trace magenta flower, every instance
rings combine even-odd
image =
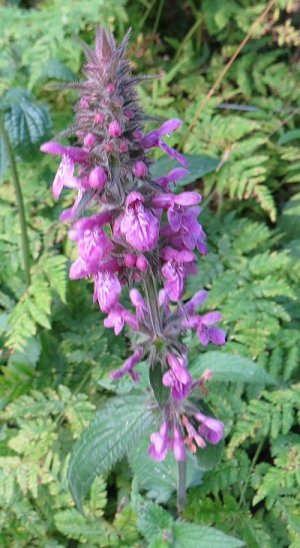
[[[138,328],[138,323],[137,319],[134,314],[127,310],[120,304],[116,304],[110,311],[108,315],[104,320],[104,326],[108,328],[113,328],[116,335],[119,335],[123,328],[126,322],[135,332]]]
[[[133,288],[134,289],[131,289],[129,293],[130,299],[133,305],[135,306],[137,319],[139,320],[144,318],[145,312],[149,313],[148,308],[146,304],[144,299],[141,294],[137,289]]]
[[[89,184],[90,188],[94,189],[101,190],[104,188],[107,177],[106,173],[103,167],[99,166],[97,166],[90,172],[89,179]]]
[[[173,441],[173,452],[174,456],[177,461],[184,461],[186,457],[186,451],[184,442],[181,431],[178,425],[175,425],[173,429],[174,438]]]
[[[100,309],[104,312],[109,312],[117,303],[121,294],[121,285],[116,274],[109,271],[103,271],[96,274],[94,278],[94,300],[98,300],[99,305]]]
[[[156,179],[155,182],[159,185],[165,190],[169,190],[169,187],[171,183],[175,183],[179,180],[184,177],[189,173],[186,169],[182,168],[173,168],[166,176],[162,176]]]
[[[160,461],[164,460],[171,445],[168,434],[169,430],[169,425],[167,421],[163,421],[159,432],[155,432],[151,434],[150,438],[151,442],[148,452],[151,457],[156,460]]]
[[[145,252],[155,248],[157,244],[159,236],[159,221],[151,212],[144,207],[145,198],[138,192],[131,192],[126,199],[126,203],[125,212],[122,216],[120,224],[120,230],[129,244],[138,251]]]
[[[41,145],[40,150],[43,152],[53,155],[57,155],[62,157],[65,156],[69,157],[72,161],[81,164],[86,162],[88,156],[86,151],[79,147],[68,146],[64,146],[54,141],[50,141]]]
[[[188,272],[186,265],[196,259],[195,255],[189,251],[181,251],[171,248],[166,248],[162,250],[161,257],[167,261],[162,268],[162,273],[165,279],[164,287],[170,300],[176,302],[180,300],[183,295],[185,286],[185,282]]]
[[[142,144],[145,149],[156,147],[160,147],[171,158],[176,160],[183,165],[186,166],[187,162],[185,158],[179,153],[174,149],[165,143],[162,139],[163,136],[168,135],[174,131],[182,125],[182,121],[178,119],[172,119],[162,124],[162,126],[158,129],[153,131],[143,136],[142,140]]]
[[[115,380],[119,379],[128,373],[136,383],[139,381],[139,376],[135,370],[134,369],[135,366],[139,363],[143,353],[143,349],[139,346],[135,351],[124,363],[122,367],[111,372],[111,377]]]
[[[64,155],[61,162],[55,177],[52,188],[53,194],[56,200],[58,199],[64,186],[70,188],[74,188],[78,187],[78,182],[74,175],[74,163],[72,159],[68,156]]]
[[[224,435],[224,424],[220,421],[212,417],[206,416],[199,412],[195,414],[195,418],[201,423],[200,427],[198,429],[199,434],[207,441],[211,444],[215,445],[219,443],[223,439]]]

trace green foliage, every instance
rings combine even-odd
[[[111,399],[107,405],[101,410],[87,430],[85,430],[75,446],[70,463],[69,472],[69,481],[71,491],[78,508],[82,508],[82,500],[97,475],[107,473],[117,461],[127,454],[130,450],[139,440],[152,422],[151,410],[146,408],[144,395],[138,394],[132,394],[121,398]]]
[[[197,357],[191,364],[191,371],[196,378],[200,378],[204,371],[208,369],[212,371],[214,380],[221,382],[243,382],[257,384],[274,384],[274,381],[270,375],[262,368],[249,359],[241,356],[232,355],[216,351],[209,351],[204,354]]]
[[[32,274],[32,283],[16,305],[9,319],[7,345],[15,350],[21,350],[23,349],[27,339],[35,335],[39,326],[50,329],[51,302],[53,294],[56,292],[65,303],[66,283],[66,258],[61,255],[44,255],[37,264],[33,267]]]
[[[198,547],[205,548],[211,545],[218,547],[224,546],[230,548],[244,546],[244,543],[234,538],[228,536],[213,528],[201,526],[180,521],[175,521],[169,513],[161,507],[152,502],[145,501],[138,493],[133,492],[132,501],[133,507],[138,515],[138,527],[152,548],[156,548],[173,546],[177,548],[194,548]]]
[[[81,53],[78,48],[74,47],[74,37],[91,25],[100,24],[105,25],[110,24],[124,31],[124,24],[127,18],[124,9],[124,0],[113,0],[108,4],[103,0],[92,2],[88,0],[67,0],[62,6],[59,0],[50,0],[42,4],[42,9],[19,10],[14,7],[0,6],[1,28],[0,34],[1,46],[0,66],[1,76],[1,91],[12,85],[21,85],[25,80],[30,90],[44,82],[45,78],[59,80],[70,80],[72,76],[71,68],[77,73],[80,66]]]

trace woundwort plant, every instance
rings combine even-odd
[[[205,234],[199,222],[201,195],[192,191],[173,193],[173,185],[187,174],[187,162],[181,154],[167,144],[168,135],[177,129],[182,123],[178,118],[165,121],[155,130],[145,133],[144,124],[148,119],[137,101],[136,86],[144,77],[132,77],[129,63],[125,56],[128,34],[118,48],[111,33],[103,28],[97,30],[95,51],[83,46],[88,61],[83,69],[85,80],[74,85],[81,95],[75,106],[75,119],[73,125],[63,134],[76,136],[76,146],[65,146],[54,141],[47,142],[41,147],[41,151],[62,157],[53,185],[53,194],[57,200],[65,186],[78,192],[73,205],[62,213],[61,220],[71,222],[69,238],[77,243],[78,257],[70,268],[70,279],[90,278],[94,284],[94,300],[105,314],[104,325],[119,335],[126,324],[134,334],[134,351],[119,370],[112,371],[112,377],[117,380],[128,373],[137,384],[140,379],[135,366],[142,360],[149,360],[149,374],[160,422],[159,430],[151,434],[149,456],[159,461],[163,460],[170,449],[179,463],[179,498],[182,504],[185,489],[184,464],[187,449],[193,453],[204,448],[208,444],[217,445],[223,437],[224,424],[206,413],[196,402],[195,396],[198,391],[198,400],[211,373],[206,371],[200,379],[193,380],[188,368],[188,348],[183,341],[188,330],[196,330],[201,345],[205,346],[210,342],[222,346],[225,342],[225,333],[215,324],[221,320],[220,312],[212,312],[201,315],[198,310],[208,296],[206,290],[200,290],[187,302],[183,302],[186,279],[197,272],[197,252],[206,255]],[[154,180],[151,175],[151,149],[158,147],[178,164],[169,172]]]

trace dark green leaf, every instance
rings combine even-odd
[[[226,535],[215,528],[197,525],[192,523],[186,523],[176,522],[173,526],[173,531],[174,537],[172,546],[175,548],[238,548],[244,546],[243,542],[233,537]]]
[[[300,139],[300,129],[296,129],[288,131],[281,136],[278,140],[278,145],[283,145],[288,143],[293,140]]]
[[[43,68],[41,75],[41,79],[53,79],[67,82],[76,80],[76,76],[74,72],[61,61],[57,59],[49,59]]]
[[[300,193],[297,193],[286,203],[282,213],[279,219],[279,227],[286,235],[289,240],[298,239],[300,234]]]
[[[221,459],[224,447],[224,443],[222,439],[217,445],[212,445],[208,443],[204,449],[197,448],[196,454],[195,454],[199,468],[203,471],[208,471],[213,469],[217,466]]]
[[[48,110],[45,105],[37,104],[27,92],[21,88],[16,88],[6,93],[1,103],[1,107],[5,112],[5,126],[9,136],[12,147],[16,150],[18,154],[23,154],[27,155],[29,150],[35,149],[42,141],[46,139],[50,131],[51,124]]]
[[[199,378],[206,369],[210,369],[214,374],[213,379],[217,381],[225,382],[242,382],[254,384],[276,384],[274,379],[260,366],[248,358],[241,356],[218,351],[209,351],[200,355],[191,363],[191,371],[194,378]]]
[[[159,405],[162,406],[169,399],[170,391],[167,387],[163,386],[162,379],[163,374],[161,364],[157,363],[155,367],[149,367],[149,377],[152,388],[156,399]]]
[[[185,155],[188,162],[187,170],[190,172],[188,175],[176,183],[176,187],[178,188],[189,184],[200,179],[205,175],[214,171],[219,163],[218,159],[205,156],[201,156]],[[178,164],[169,158],[164,157],[158,160],[152,167],[151,171],[153,178],[157,178],[161,176],[165,175],[172,169],[179,166]]]
[[[121,398],[113,398],[97,414],[95,419],[81,435],[74,447],[71,457],[68,474],[70,488],[78,509],[82,510],[82,501],[97,475],[107,473],[113,465],[135,446],[138,441],[149,427],[152,420],[152,413],[147,407],[145,395],[137,394],[130,394]]]

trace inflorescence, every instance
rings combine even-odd
[[[83,68],[85,80],[74,86],[81,95],[75,106],[75,123],[65,134],[76,136],[76,146],[66,146],[54,141],[42,144],[41,151],[62,157],[53,185],[54,198],[58,199],[64,187],[75,190],[77,195],[73,205],[62,213],[60,220],[72,222],[69,238],[77,243],[78,257],[70,268],[70,279],[91,278],[94,284],[94,300],[105,314],[104,325],[119,334],[126,323],[136,335],[134,352],[119,369],[112,372],[112,378],[117,379],[128,373],[136,383],[140,379],[135,367],[143,359],[148,357],[151,368],[160,368],[162,384],[169,389],[169,398],[159,407],[162,418],[160,429],[151,435],[150,457],[162,461],[171,449],[176,460],[185,460],[187,447],[192,453],[208,444],[217,444],[224,436],[224,426],[222,422],[201,412],[189,396],[197,389],[201,389],[210,376],[210,372],[205,372],[199,380],[194,382],[188,369],[187,348],[182,341],[188,330],[195,330],[202,345],[225,343],[225,332],[215,325],[221,318],[220,312],[211,312],[201,315],[197,312],[208,296],[205,290],[198,291],[186,304],[182,302],[186,279],[197,272],[197,251],[204,256],[207,252],[206,236],[199,222],[201,196],[195,192],[174,193],[171,186],[187,174],[187,161],[180,153],[166,143],[167,137],[183,123],[178,119],[167,120],[156,130],[144,133],[145,116],[137,100],[136,84],[144,78],[132,77],[129,63],[125,55],[128,39],[128,34],[118,48],[110,31],[101,28],[97,30],[95,51],[83,46],[88,61]],[[178,164],[167,174],[153,180],[150,170],[150,151],[157,146]],[[129,290],[130,308],[124,306],[124,293]]]

